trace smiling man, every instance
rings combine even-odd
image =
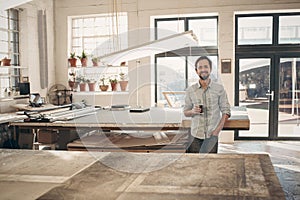
[[[185,98],[184,115],[188,117],[192,117],[191,131],[190,140],[189,146],[187,150],[188,153],[217,153],[218,147],[218,136],[223,127],[225,122],[230,116],[230,105],[228,101],[227,95],[223,85],[215,82],[210,78],[212,67],[212,62],[207,56],[202,56],[197,59],[195,63],[195,71],[199,77],[199,81],[187,88]]]

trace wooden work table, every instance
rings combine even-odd
[[[132,113],[127,110],[115,111],[109,110],[91,109],[87,111],[74,110],[74,119],[65,121],[43,122],[12,122],[9,124],[15,128],[16,141],[22,134],[22,129],[29,129],[36,138],[32,140],[43,143],[39,133],[43,134],[50,131],[50,135],[59,133],[61,138],[67,134],[72,135],[72,137],[61,144],[62,148],[58,149],[78,150],[105,151],[118,151],[123,150],[137,152],[184,152],[188,144],[188,138],[191,122],[190,118],[183,117],[182,108],[155,108],[150,108],[150,111],[141,113]],[[232,107],[232,116],[225,122],[224,130],[248,130],[250,122],[247,113],[246,108],[236,107]],[[74,138],[74,132],[80,137],[79,139]],[[80,112],[84,116],[78,117]]]
[[[82,117],[76,118],[76,109],[74,115],[75,119],[66,121],[44,122],[27,122],[19,121],[10,123],[11,126],[37,129],[46,128],[60,129],[73,128],[77,129],[84,128],[93,128],[109,130],[174,130],[190,128],[190,118],[184,117],[181,108],[157,108],[155,107],[150,109],[150,111],[141,113],[132,113],[127,110],[118,111],[102,110],[91,111],[88,115]],[[232,107],[232,116],[226,121],[223,130],[249,130],[250,123],[246,109],[243,107]]]
[[[128,153],[124,152],[111,153],[95,152],[91,153],[59,151],[37,151],[15,150],[0,150],[0,185],[1,199],[88,199],[122,199],[126,200],[139,199],[155,199],[159,200],[172,199],[259,199],[267,200],[284,199],[284,193],[281,187],[268,154],[183,154]]]

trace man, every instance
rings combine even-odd
[[[190,144],[189,148],[187,150],[188,153],[217,153],[218,143],[218,136],[223,127],[225,122],[230,116],[230,106],[225,89],[222,85],[211,80],[210,76],[212,69],[212,62],[207,56],[202,56],[196,60],[195,65],[195,71],[199,77],[199,81],[187,88],[186,93],[184,111],[184,115],[187,117],[192,117]]]

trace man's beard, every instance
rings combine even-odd
[[[199,75],[199,78],[203,80],[207,80],[209,77],[209,75],[206,75],[202,76],[204,75]]]

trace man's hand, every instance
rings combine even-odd
[[[224,125],[225,121],[227,121],[229,117],[227,114],[223,114],[221,119],[216,129],[212,131],[209,135],[212,136],[210,135],[218,136]]]
[[[193,117],[194,115],[198,115],[202,113],[202,109],[198,106],[196,104],[192,110],[190,110],[184,111],[185,116],[188,117]]]
[[[219,136],[220,131],[216,130],[212,131],[209,135],[210,136]]]
[[[198,114],[203,113],[202,107],[201,109],[199,106],[200,105],[195,105],[193,109],[192,108],[192,112],[195,114]]]

